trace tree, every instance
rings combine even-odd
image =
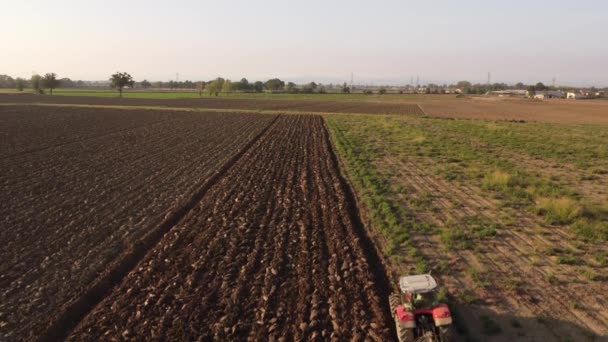
[[[125,86],[133,87],[134,83],[134,81],[131,75],[125,72],[118,72],[114,74],[112,74],[110,79],[111,83],[111,87],[114,88],[118,89],[119,93],[119,96],[122,97],[122,91]]]
[[[262,93],[264,89],[264,83],[260,81],[256,81],[253,86],[253,88],[254,92],[258,93]]]
[[[236,82],[235,81],[232,85],[233,90],[238,91],[248,92],[250,90],[252,86],[251,86],[246,78],[242,78],[240,81]]]
[[[53,92],[53,89],[58,87],[59,85],[59,81],[57,78],[55,73],[48,73],[42,78],[41,87],[45,89],[49,89],[50,91],[51,96]]]
[[[386,93],[386,89],[385,87],[381,87],[379,90],[379,94],[382,95]]]
[[[519,82],[515,84],[515,88],[521,90],[525,89],[525,85],[521,82]]]
[[[317,85],[314,81],[310,83],[309,86],[313,91],[317,89],[318,86]]]
[[[203,90],[205,89],[205,83],[204,81],[201,81],[197,82],[197,89],[199,93],[199,97],[202,97]]]
[[[26,83],[26,80],[20,77],[16,79],[16,89],[19,91],[23,91]]]
[[[226,80],[223,82],[222,89],[222,93],[229,94],[231,93],[233,89],[232,87],[232,83],[230,80]]]
[[[41,82],[42,78],[40,75],[36,74],[34,75],[33,75],[30,82],[33,89],[36,94],[40,94],[42,89],[42,87]]]
[[[291,93],[295,92],[296,88],[296,84],[292,82],[288,82],[285,89],[287,92]]]
[[[543,91],[547,89],[547,88],[542,82],[538,82],[534,87],[536,91]]]
[[[343,94],[344,93],[350,93],[350,89],[347,85],[345,81],[344,83],[341,90]]]
[[[529,86],[528,89],[528,96],[530,97],[534,97],[535,93],[535,86]]]
[[[222,90],[223,82],[224,84],[223,79],[221,81],[219,78],[213,81],[212,81],[205,86],[205,90],[210,94],[208,95],[213,95],[218,96],[219,92]]]
[[[459,81],[456,85],[456,87],[462,90],[462,92],[467,93],[471,92],[471,90],[472,84],[468,81]]]
[[[273,78],[275,79],[270,79],[265,82],[264,85],[266,89],[271,91],[272,92],[276,91],[283,90],[285,85],[285,82],[277,78]]]
[[[141,82],[141,87],[145,89],[149,88],[150,86],[151,88],[151,83],[145,79]]]
[[[15,88],[16,86],[16,80],[11,77],[12,76],[4,75],[0,75],[0,88]]]

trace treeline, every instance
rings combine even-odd
[[[9,76],[5,75],[0,75],[0,88],[9,88],[16,89],[22,91],[26,88],[32,88],[36,93],[43,94],[45,90],[49,90],[52,95],[53,89],[57,88],[61,84],[61,80],[57,79],[57,75],[54,73],[48,73],[43,76],[36,74],[31,77],[32,78],[28,80],[21,78],[13,78]]]
[[[135,87],[145,88],[172,89],[196,89],[201,93],[207,93],[217,95],[221,93],[241,92],[248,93],[276,92],[293,93],[327,93],[327,86],[313,82],[302,85],[298,85],[293,82],[286,82],[277,78],[270,79],[264,82],[260,81],[251,82],[244,77],[239,81],[233,81],[219,77],[208,81],[199,81],[195,82],[186,80],[186,81],[151,82],[145,80],[135,83]],[[340,89],[342,92],[350,92],[345,83]],[[335,85],[331,84],[328,87],[333,89]]]
[[[296,84],[292,82],[286,82],[278,78],[274,78],[264,81],[250,81],[243,77],[240,81],[233,81],[220,77],[207,81],[159,81],[151,82],[147,80],[130,84],[129,88],[185,90],[197,91],[202,95],[203,93],[215,95],[222,93],[240,92],[245,93],[260,93],[264,92],[281,93],[302,93],[306,94],[315,93],[344,93],[359,92],[367,94],[373,94],[375,89],[378,94],[384,94],[388,92],[437,94],[452,93],[457,90],[466,94],[484,94],[492,91],[511,90],[526,90],[530,93],[549,90],[575,90],[583,88],[571,87],[552,87],[539,82],[535,84],[525,84],[521,82],[511,85],[504,83],[483,84],[479,83],[475,84],[468,81],[460,81],[454,84],[447,84],[439,85],[431,83],[423,85],[389,86],[372,87],[360,85],[356,89],[352,89],[346,83],[340,84],[322,84],[314,82],[303,84]],[[43,93],[46,88],[52,93],[53,89],[58,87],[65,88],[106,88],[111,86],[111,82],[105,81],[94,81],[72,80],[68,78],[59,78],[53,73],[48,73],[43,76],[35,75],[30,79],[16,78],[6,75],[0,75],[0,88],[16,89],[21,91],[25,88],[31,88],[38,93]],[[594,87],[590,87],[592,91],[597,89]]]
[[[47,89],[56,88],[60,86],[63,88],[92,88],[107,87],[110,82],[90,81],[86,81],[80,80],[74,81],[69,78],[63,78],[59,79],[55,73],[48,73],[43,76],[39,75],[33,75],[30,79],[26,79],[18,77],[16,78],[6,75],[0,75],[0,88],[15,89],[22,91],[25,88],[31,88],[37,91]]]
[[[549,91],[568,90],[588,89],[586,88],[564,86],[548,86],[541,82],[534,84],[526,84],[519,82],[513,85],[509,85],[505,83],[483,84],[473,84],[467,81],[461,81],[447,87],[454,89],[460,89],[463,93],[470,94],[484,94],[491,91],[512,90],[526,90],[533,95],[536,92]],[[588,88],[592,91],[600,90],[595,87]]]

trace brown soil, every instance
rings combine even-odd
[[[273,116],[259,115],[183,113],[156,111],[58,108],[27,106],[12,107],[0,106],[0,187],[1,191],[0,212],[2,219],[0,259],[0,340],[20,339],[40,332],[60,307],[76,301],[118,255],[165,219],[166,214],[185,201],[225,162],[272,121]]]
[[[118,338],[189,340],[201,337],[231,340],[244,338],[297,340],[302,339],[364,339],[386,340],[391,337],[390,318],[385,304],[386,280],[359,222],[350,193],[339,173],[322,118],[315,116],[283,116],[208,190],[196,207],[185,216],[120,284],[116,289],[91,312],[70,335],[70,340],[92,340]]]
[[[428,101],[419,104],[426,114],[433,117],[490,120],[517,120],[564,123],[585,123],[608,124],[608,101],[586,100],[553,100],[547,101],[513,100],[485,101],[474,99],[463,99]]]
[[[11,94],[0,94],[0,103],[34,103],[67,104],[108,105],[133,106],[161,106],[181,108],[198,108],[259,110],[286,111],[292,111],[310,113],[322,113],[326,112],[339,113],[391,114],[406,114],[419,115],[423,114],[417,104],[405,103],[376,103],[337,101],[289,100],[245,99],[214,98],[192,99],[143,99],[121,98],[84,97],[56,96],[38,96],[30,94],[17,95]]]
[[[398,170],[391,182],[402,185],[407,190],[397,199],[406,207],[413,208],[413,201],[427,201],[422,210],[415,210],[418,220],[444,229],[467,226],[465,217],[476,217],[500,224],[506,217],[511,223],[498,229],[496,237],[487,240],[474,242],[474,250],[453,249],[438,253],[438,247],[443,245],[438,236],[420,233],[413,234],[414,244],[434,267],[447,262],[447,271],[440,278],[452,294],[461,299],[465,293],[472,295],[478,305],[465,306],[461,308],[469,325],[477,334],[481,329],[478,322],[479,311],[494,318],[500,323],[503,329],[502,340],[520,339],[569,338],[576,340],[586,340],[593,334],[604,336],[608,333],[608,316],[605,309],[608,303],[602,293],[608,292],[608,283],[604,281],[590,281],[583,276],[584,271],[603,271],[594,264],[593,255],[601,250],[603,246],[587,246],[583,249],[575,243],[566,228],[543,225],[539,218],[505,208],[496,200],[482,196],[480,190],[470,185],[447,182],[429,173],[424,166],[434,162],[420,158],[399,160],[387,156],[383,161],[390,170]],[[565,265],[556,263],[556,257],[546,254],[551,250],[570,250],[581,260],[586,261],[587,265]],[[523,327],[513,329],[511,319],[519,319]],[[480,280],[471,278],[474,269],[486,285],[481,286]],[[525,320],[526,324],[520,317],[537,317],[537,320]]]

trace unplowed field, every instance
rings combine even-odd
[[[282,116],[206,193],[200,202],[149,252],[144,260],[80,324],[70,335],[71,340],[91,340],[135,337],[139,339],[194,340],[201,337],[231,340],[249,337],[260,340],[311,338],[315,339],[358,340],[368,336],[381,340],[390,339],[389,318],[384,304],[385,286],[377,259],[365,236],[351,201],[351,194],[339,174],[322,118],[315,116]]]
[[[0,94],[0,103],[33,103],[66,104],[109,105],[132,106],[161,106],[181,108],[210,108],[215,109],[291,111],[311,113],[327,112],[342,113],[394,114],[406,114],[419,115],[424,114],[419,106],[413,103],[374,103],[357,101],[353,102],[345,101],[328,101],[319,96],[319,100],[301,100],[297,101],[289,100],[245,99],[215,98],[191,99],[171,99],[167,100],[159,99],[102,98],[94,97],[47,96]]]
[[[359,220],[351,191],[340,175],[323,120],[320,116],[235,114],[28,106],[0,106],[0,172],[2,229],[0,233],[0,340],[42,340],[156,339],[173,340],[266,338],[309,339],[391,339],[392,333],[386,299],[389,290],[385,271]]]

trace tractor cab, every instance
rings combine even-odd
[[[417,310],[428,309],[436,305],[436,292],[437,284],[434,278],[429,274],[423,274],[425,275],[404,276],[399,278],[399,287],[403,295],[403,303],[410,305],[412,310]]]
[[[413,341],[450,341],[451,337],[451,329],[452,319],[450,311],[446,304],[439,303],[436,295],[437,283],[435,279],[429,274],[421,274],[423,275],[403,276],[399,278],[399,291],[390,295],[389,302],[391,312],[395,320],[395,325],[398,338],[400,342]]]

